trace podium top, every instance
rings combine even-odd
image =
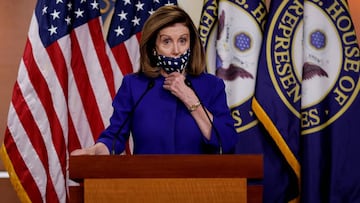
[[[85,155],[83,156],[71,156],[69,162],[69,172],[70,178],[76,181],[87,178],[238,178],[259,179],[263,179],[263,159],[262,155],[111,155]]]

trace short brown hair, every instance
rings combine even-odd
[[[156,38],[160,30],[164,28],[172,25],[176,23],[183,23],[189,29],[190,33],[190,51],[191,55],[186,69],[186,73],[193,75],[198,75],[205,71],[205,56],[204,49],[201,43],[197,29],[192,21],[190,17],[184,10],[177,6],[163,6],[158,9],[148,18],[143,27],[142,32],[140,43],[140,67],[139,71],[144,73],[150,77],[155,77],[159,76],[160,72],[160,68],[156,66],[156,62],[154,54]]]

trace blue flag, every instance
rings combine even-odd
[[[216,42],[216,57],[214,57],[215,65],[209,65],[208,69],[212,68],[216,68],[214,71],[216,75],[224,80],[226,87],[227,97],[228,103],[231,109],[233,117],[237,121],[235,125],[237,133],[240,133],[248,130],[257,125],[257,120],[251,109],[251,101],[254,93],[259,56],[262,43],[263,32],[266,20],[267,11],[265,3],[260,0],[254,1],[250,1],[245,4],[232,0],[219,2],[218,13],[218,22]]]
[[[302,83],[302,97],[301,120],[302,133],[301,140],[302,159],[301,163],[302,191],[301,198],[303,202],[360,202],[360,164],[359,160],[360,150],[360,126],[357,118],[360,114],[359,78],[360,60],[360,53],[354,29],[346,1],[340,1],[328,0],[319,2],[315,0],[305,1],[304,10],[304,47]]]
[[[297,194],[297,187],[293,188],[289,186],[291,182],[295,182],[296,187],[296,177],[276,145],[267,132],[258,121],[251,107],[251,104],[254,93],[257,75],[259,58],[263,40],[263,34],[267,18],[267,11],[265,2],[261,0],[253,1],[237,1],[231,0],[218,2],[209,0],[204,2],[201,20],[199,29],[206,52],[207,56],[207,71],[216,75],[224,80],[226,88],[228,104],[231,109],[232,115],[235,121],[235,127],[239,137],[239,141],[236,148],[236,154],[263,154],[264,158],[264,180],[260,183],[264,185],[263,202],[284,202],[289,200]],[[248,184],[257,184],[260,182],[252,181]]]
[[[259,62],[257,80],[256,78],[255,96],[252,103],[253,109],[256,115],[270,136],[263,136],[264,163],[265,167],[264,190],[264,201],[269,202],[287,202],[292,200],[299,201],[300,167],[299,157],[300,149],[300,138],[301,130],[300,126],[301,118],[301,78],[297,77],[302,73],[297,68],[302,66],[302,23],[304,10],[302,1],[290,0],[292,1],[273,0],[270,5],[269,16],[267,24]]]
[[[289,182],[285,183],[290,191],[299,190],[292,200],[304,202],[359,202],[360,177],[359,173],[360,165],[357,157],[360,153],[360,147],[359,127],[356,116],[360,114],[359,86],[360,52],[346,1],[310,1],[272,1],[264,41],[262,53],[260,60],[255,95],[252,106],[256,114],[283,156],[291,170],[289,174],[295,175],[295,179],[290,177]],[[297,184],[301,187],[296,189]]]

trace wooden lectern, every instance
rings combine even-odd
[[[86,202],[151,202],[164,202],[174,203],[179,202],[183,203],[192,202],[200,203],[205,202],[262,202],[262,196],[263,186],[259,184],[248,185],[248,180],[262,180],[263,176],[263,159],[261,155],[139,155],[105,156],[71,156],[69,162],[69,173],[70,179],[79,183],[79,186],[69,186],[70,203]]]

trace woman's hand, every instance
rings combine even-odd
[[[174,72],[170,74],[163,73],[162,75],[165,77],[164,85],[163,83],[163,88],[170,91],[171,93],[177,97],[188,107],[198,102],[198,98],[197,97],[190,87],[187,86],[184,81],[185,81],[185,77],[182,73]]]
[[[96,144],[90,147],[81,149],[77,149],[73,151],[72,151],[70,155],[74,156],[81,155],[109,155],[110,153],[108,149],[105,144],[101,143],[96,143]]]
[[[213,120],[213,116],[207,109],[203,108],[199,108],[191,109],[192,106],[197,105],[201,105],[199,99],[191,88],[185,84],[185,76],[177,72],[174,72],[170,74],[163,73],[161,74],[166,78],[163,85],[164,89],[168,90],[174,95],[180,99],[186,106],[188,108],[199,127],[203,135],[209,140],[211,139],[212,123],[208,120]]]

